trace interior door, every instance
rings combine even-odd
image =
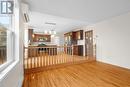
[[[93,57],[93,31],[92,30],[90,31],[86,31],[85,34],[85,55],[89,57]]]

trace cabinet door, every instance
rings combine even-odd
[[[83,30],[80,30],[76,32],[76,36],[77,40],[83,40]]]
[[[28,32],[28,37],[31,44],[33,41],[33,29],[29,29]]]
[[[79,56],[83,56],[83,45],[79,45],[78,48],[78,54]]]
[[[77,33],[77,38],[79,41],[81,37],[80,32],[79,30]]]
[[[78,46],[74,46],[74,50],[73,48],[74,52],[73,50],[74,53],[72,54],[77,55],[78,55]]]

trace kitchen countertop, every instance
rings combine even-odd
[[[27,45],[30,47],[38,47],[38,45]],[[45,46],[56,46],[58,45],[53,45],[55,44],[51,45],[50,44]]]

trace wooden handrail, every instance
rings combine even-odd
[[[79,56],[77,55],[73,55],[74,51],[74,46],[78,46],[77,45],[73,45],[71,46],[42,46],[38,47],[36,46],[24,47],[25,49],[24,66],[24,67],[26,70],[29,69],[34,69],[41,68],[52,67],[63,64],[71,64],[82,61],[88,60],[88,57]]]

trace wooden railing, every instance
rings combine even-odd
[[[44,69],[57,66],[57,65],[70,64],[76,63],[79,62],[86,60],[91,59],[91,58],[81,56],[73,55],[74,51],[73,53],[74,49],[73,51],[73,46],[53,46],[49,47],[25,47],[25,51],[24,66],[25,70],[29,70],[29,69],[33,70],[33,71],[37,69],[42,69],[40,68]]]

